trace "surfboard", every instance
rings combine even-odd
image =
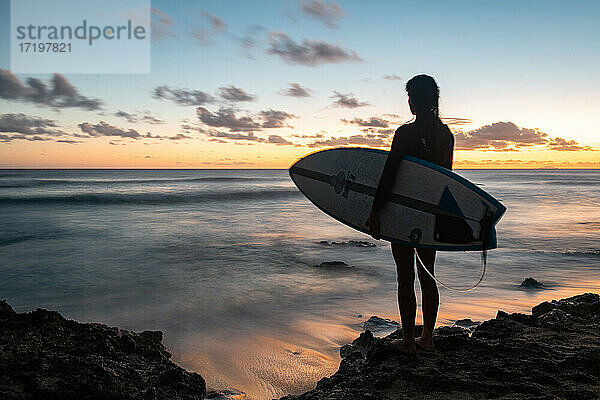
[[[457,174],[436,164],[406,155],[399,165],[395,181],[379,213],[381,239],[411,247],[455,251],[473,251],[497,248],[496,225],[506,210],[505,206],[478,186]],[[368,218],[378,183],[388,155],[387,151],[365,148],[337,148],[319,151],[308,155],[295,162],[289,169],[291,178],[300,191],[318,208],[335,219],[361,232],[370,234],[365,222]]]

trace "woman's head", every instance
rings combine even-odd
[[[433,78],[427,75],[421,74],[410,79],[406,84],[406,90],[409,97],[409,103],[411,111],[414,115],[427,117],[432,116],[439,117],[439,88]]]

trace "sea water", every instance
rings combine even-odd
[[[0,170],[0,296],[21,313],[40,307],[59,311],[69,319],[100,322],[133,330],[161,330],[176,363],[203,375],[210,387],[241,390],[250,399],[266,399],[309,390],[321,378],[337,371],[340,347],[355,338],[370,315],[398,320],[395,268],[388,243],[375,240],[340,223],[321,212],[297,190],[284,170]],[[600,292],[600,170],[458,170],[459,174],[474,182],[505,204],[508,210],[497,227],[499,248],[489,252],[488,272],[479,288],[465,294],[440,288],[441,302],[438,324],[450,324],[466,316],[476,321],[494,317],[498,308],[510,312],[528,312],[538,302],[590,291]],[[450,287],[468,287],[477,281],[481,272],[480,253],[438,252],[435,274]],[[547,289],[525,290],[518,286],[528,276],[545,283]],[[314,267],[326,261],[342,261],[349,266],[333,268]],[[360,246],[351,241],[368,241],[376,246]]]

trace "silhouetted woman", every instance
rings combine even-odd
[[[406,88],[410,110],[415,117],[414,122],[403,125],[396,130],[385,166],[379,182],[369,218],[366,223],[375,239],[379,239],[379,210],[386,206],[385,195],[392,188],[398,168],[402,168],[401,161],[404,155],[411,155],[437,164],[448,169],[452,169],[454,138],[448,127],[440,121],[438,107],[439,89],[434,79],[426,75],[418,75],[407,81]],[[439,296],[436,282],[417,264],[417,270],[422,292],[423,334],[415,340],[415,327],[416,301],[414,288],[415,270],[414,248],[392,243],[392,252],[397,268],[398,290],[398,301],[402,324],[403,340],[393,342],[394,348],[403,353],[414,354],[417,348],[428,351],[434,350],[432,336],[436,320],[439,303]],[[435,250],[418,249],[418,255],[430,273],[434,273]]]

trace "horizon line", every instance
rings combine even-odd
[[[286,171],[290,168],[193,168],[182,168],[160,167],[148,168],[126,167],[0,167],[0,171],[33,171],[37,170],[41,171],[46,170],[202,170],[206,171],[215,170],[233,170],[244,171],[277,170]],[[590,168],[540,167],[542,168],[453,168],[452,171],[465,170],[600,170],[600,167]]]

